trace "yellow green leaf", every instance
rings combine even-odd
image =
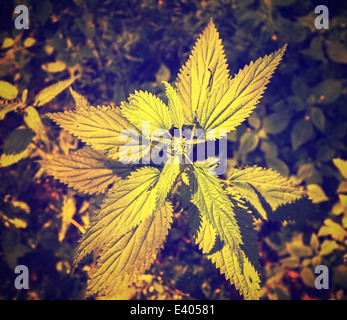
[[[42,69],[47,72],[51,73],[55,73],[63,71],[66,69],[66,64],[62,61],[59,60],[54,62],[49,62],[42,65]]]
[[[234,284],[236,289],[248,300],[259,300],[259,284],[260,282],[259,275],[250,261],[249,257],[246,256],[244,251],[238,246],[233,249],[228,244],[221,242],[217,231],[208,220],[206,216],[195,207],[193,206],[190,211],[191,216],[192,214],[191,228],[198,231],[193,234],[196,241],[202,251],[220,271],[220,273],[225,275],[226,280],[229,280],[231,284]]]
[[[321,264],[322,260],[322,256],[318,255],[316,257],[315,255],[312,259],[312,264],[313,266],[317,266]]]
[[[218,33],[211,18],[208,25],[196,42],[193,50],[187,62],[181,69],[176,82],[177,94],[182,104],[185,116],[185,124],[192,124],[195,118],[197,109],[202,107],[211,92],[228,80],[229,76],[223,47]]]
[[[16,87],[8,82],[4,81],[0,81],[0,97],[7,100],[12,100],[16,98],[18,94],[18,91]]]
[[[319,229],[318,236],[325,236],[329,235],[334,239],[339,241],[343,241],[347,234],[347,231],[339,224],[333,221],[333,220],[329,218],[324,221],[324,225]]]
[[[78,263],[84,256],[92,251],[96,251],[113,239],[115,235],[120,236],[124,234],[137,226],[148,217],[152,215],[156,205],[156,199],[157,191],[155,187],[160,175],[159,169],[148,167],[144,167],[134,172],[126,179],[119,182],[110,194],[106,196],[102,204],[98,213],[93,217],[94,221],[84,235],[80,244],[77,249],[75,263]]]
[[[159,83],[163,81],[169,81],[171,73],[169,68],[164,65],[166,64],[161,64],[159,69],[156,74],[156,82]]]
[[[11,132],[6,139],[4,147],[3,152],[0,159],[0,167],[6,167],[11,165],[15,163],[28,156],[32,149],[30,142],[31,142],[34,135],[33,131],[29,129],[20,129],[18,128]]]
[[[2,49],[6,49],[12,46],[13,46],[14,42],[15,41],[11,38],[6,37],[3,41],[2,45]]]
[[[37,135],[44,143],[48,144],[49,141],[47,137],[45,129],[38,112],[34,107],[30,106],[25,109],[24,120],[28,127],[34,131]]]
[[[242,136],[240,140],[239,151],[240,153],[245,154],[246,154],[254,150],[258,146],[259,140],[259,136],[253,131],[248,132],[247,130]]]
[[[184,113],[182,105],[174,88],[168,83],[164,81],[162,82],[165,86],[165,92],[168,99],[168,104],[169,112],[173,121],[174,126],[177,128],[181,129],[183,125],[184,121]]]
[[[308,246],[305,245],[302,240],[302,237],[296,237],[298,238],[294,238],[293,241],[289,242],[286,243],[286,248],[289,254],[293,256],[299,257],[299,258],[303,257],[307,257],[312,255],[312,249]]]
[[[22,93],[22,104],[25,104],[27,98],[28,90],[26,89],[24,89]]]
[[[157,192],[157,205],[159,206],[163,203],[171,189],[177,177],[180,172],[180,164],[176,164],[173,160],[171,163],[167,163],[163,168],[160,174],[160,177],[156,186]]]
[[[28,37],[24,40],[23,45],[24,43],[24,47],[29,47],[33,46],[36,42],[36,39],[31,37]]]
[[[251,113],[257,105],[271,78],[274,71],[281,60],[287,45],[263,58],[259,58],[255,63],[251,62],[249,66],[247,65],[232,79],[224,80],[208,97],[199,107],[197,114],[197,120],[203,129],[207,131],[214,129],[226,129],[228,132],[234,130],[236,126],[240,125]]]
[[[340,194],[347,193],[347,180],[343,181],[341,181],[339,185],[337,190],[336,191],[337,194]]]
[[[318,237],[314,232],[311,236],[310,243],[310,247],[311,245],[312,249],[317,250],[319,246],[319,241]]]
[[[29,146],[24,150],[18,153],[14,154],[4,154],[6,153],[1,154],[0,161],[0,167],[7,167],[18,162],[23,159],[29,156],[29,155],[32,150],[32,146],[31,145],[27,145]]]
[[[208,169],[204,167],[195,167],[194,172],[197,184],[196,192],[193,195],[192,201],[194,205],[196,205],[202,215],[206,216],[207,221],[210,223],[222,241],[223,241],[233,250],[242,243],[240,232],[233,209],[233,205],[223,189],[220,181],[216,176],[209,174]]]
[[[15,102],[6,105],[0,109],[0,120],[3,120],[5,118],[6,114],[12,111],[14,111],[19,107],[21,106],[21,103],[17,103]]]
[[[70,87],[70,91],[72,95],[75,102],[76,111],[77,110],[88,110],[88,109],[90,106],[90,104],[86,98],[80,94],[75,91]]]
[[[155,213],[149,216],[136,227],[121,233],[114,232],[111,240],[102,247],[102,254],[98,261],[97,269],[92,273],[92,277],[88,284],[88,293],[93,294],[99,292],[99,294],[109,297],[117,298],[125,292],[131,284],[148,269],[155,259],[160,249],[162,248],[172,222],[173,210],[170,203],[165,201]]]
[[[334,164],[338,169],[342,176],[346,179],[347,179],[347,161],[337,158],[332,160]]]
[[[340,247],[338,245],[335,241],[331,240],[324,240],[321,246],[320,255],[327,255],[329,254]]]
[[[280,261],[283,265],[289,268],[295,268],[299,266],[300,261],[298,257],[296,256],[291,256],[281,259]]]
[[[58,82],[43,89],[35,96],[34,106],[42,106],[47,103],[51,101],[53,99],[72,84],[77,78],[78,77],[73,77],[75,78],[71,78]]]
[[[92,149],[88,147],[83,148],[67,155],[56,154],[51,157],[47,157],[40,162],[43,169],[50,175],[78,191],[90,194],[105,192],[109,186],[119,181],[130,173],[132,166],[130,166],[106,157],[103,153]]]
[[[60,112],[46,115],[63,128],[73,134],[96,150],[104,152],[108,156],[113,159],[118,159],[119,157],[120,148],[128,142],[120,139],[120,135],[126,129],[130,129],[134,134],[134,142],[138,147],[140,133],[127,119],[122,116],[120,110],[112,107],[103,107],[97,108],[91,107],[87,110],[80,109],[75,111]],[[140,145],[139,152],[142,150]]]
[[[304,196],[304,193],[302,189],[294,186],[291,181],[281,175],[277,172],[271,169],[266,169],[254,166],[240,170],[241,169],[234,168],[230,169],[227,178],[230,183],[227,190],[234,189],[245,199],[254,206],[257,211],[261,214],[264,219],[267,219],[267,214],[262,202],[262,198],[269,204],[272,210],[276,210],[279,206],[296,201]]]
[[[307,193],[309,197],[309,199],[311,199],[313,203],[318,203],[326,201],[330,200],[329,199],[326,195],[323,189],[319,185],[315,184],[309,184],[311,185],[307,185]]]
[[[312,269],[305,267],[300,272],[301,279],[303,280],[304,284],[308,286],[313,288],[314,286],[315,279],[315,275],[313,273]]]
[[[59,230],[58,238],[60,242],[64,240],[67,230],[71,223],[71,221],[73,217],[76,212],[76,202],[74,197],[72,196],[64,196],[62,209],[61,216],[62,214],[62,219],[60,231]]]
[[[23,219],[17,217],[11,218],[10,218],[6,216],[0,211],[0,218],[6,223],[4,223],[8,228],[9,224],[10,224],[14,226],[15,228],[20,229],[24,229],[27,227],[28,223]]]
[[[122,115],[127,119],[140,130],[142,130],[143,121],[149,122],[150,126],[150,133],[158,129],[170,130],[172,126],[172,120],[168,108],[159,98],[152,94],[147,92],[139,91],[135,91],[135,93],[130,95],[127,102],[123,102],[121,106],[122,110]]]

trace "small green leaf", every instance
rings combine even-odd
[[[260,119],[258,114],[254,112],[255,113],[253,113],[249,116],[247,120],[249,125],[253,128],[255,129],[259,129],[259,128],[261,124],[261,119]]]
[[[333,79],[325,79],[325,80],[318,84],[314,90],[314,94],[316,98],[316,102],[322,104],[328,104],[333,102],[338,99],[341,94],[342,90],[342,85],[340,81]]]
[[[159,83],[160,83],[164,81],[169,81],[171,74],[170,69],[163,64],[161,64],[159,69],[156,74],[156,82]]]
[[[26,149],[31,141],[35,134],[34,133],[31,129],[16,129],[10,133],[7,137],[5,143],[3,151],[3,153],[7,155],[16,154],[20,153]]]
[[[33,46],[36,43],[36,39],[32,37],[27,37],[24,41],[23,43],[24,47],[28,48]]]
[[[321,37],[319,36],[317,36],[313,38],[310,44],[309,50],[309,54],[313,59],[318,60],[325,62],[327,60],[325,57],[323,49],[323,42]]]
[[[291,84],[291,90],[294,95],[288,98],[295,99],[295,100],[300,99],[301,101],[302,102],[302,100],[306,100],[310,92],[310,90],[305,80],[301,77],[293,76]],[[300,103],[298,109],[304,108],[305,106],[305,104],[304,103]]]
[[[317,128],[322,132],[324,132],[325,126],[325,117],[324,113],[321,109],[316,107],[312,107],[310,111],[310,115],[312,122],[316,128]]]
[[[12,47],[14,43],[14,40],[12,38],[6,37],[3,39],[1,40],[3,40],[1,48],[4,49],[6,49]]]
[[[316,161],[325,162],[329,161],[334,157],[335,153],[335,149],[330,147],[329,145],[321,145],[317,148],[316,157]]]
[[[291,20],[287,19],[280,15],[276,18],[275,22],[275,26],[274,24],[275,29],[279,34],[280,38],[281,36],[282,41],[290,43],[297,43],[301,42],[305,40],[307,36],[307,32],[305,28],[299,22],[295,22]]]
[[[282,176],[287,177],[289,176],[290,171],[288,166],[284,161],[277,157],[272,157],[266,156],[265,158],[267,166],[273,169],[282,175]]]
[[[32,130],[28,129],[16,129],[10,133],[6,138],[4,147],[3,152],[0,159],[0,166],[5,167],[9,166],[15,163],[28,156],[31,150],[30,145],[31,141],[35,134]]]
[[[249,132],[245,132],[242,136],[240,140],[239,152],[243,154],[246,154],[254,150],[255,150],[258,145],[259,141],[259,136],[253,131]]]
[[[294,151],[311,139],[313,132],[313,128],[310,122],[304,119],[299,119],[294,125],[291,132],[291,139],[292,147]]]
[[[281,132],[287,127],[289,123],[291,118],[290,115],[282,112],[276,112],[264,118],[263,125],[263,129],[268,133],[273,134],[277,134]]]
[[[308,257],[312,255],[313,254],[312,249],[308,246],[305,245],[302,240],[302,235],[299,235],[301,236],[296,238],[291,242],[287,242],[286,244],[286,248],[290,255],[300,258],[304,257]]]
[[[347,49],[345,45],[342,42],[338,41],[326,41],[326,47],[329,58],[333,61],[338,63],[342,63],[346,64],[347,62]]]
[[[22,104],[26,104],[25,103],[27,99],[28,90],[26,89],[24,89],[22,93],[22,98],[21,98],[22,100]]]
[[[298,257],[294,256],[289,256],[291,257],[284,258],[279,261],[285,266],[289,268],[295,268],[299,266],[300,261]]]
[[[310,243],[310,247],[311,245],[312,249],[317,250],[319,247],[319,241],[318,237],[314,232],[311,236]]]
[[[52,12],[53,8],[53,7],[50,1],[48,0],[40,0],[36,5],[35,9],[37,16],[38,21],[40,22],[41,26],[44,25],[49,18]]]
[[[315,171],[315,167],[313,163],[307,163],[300,166],[297,173],[299,178],[303,180],[304,180],[308,179],[312,177]]]
[[[260,149],[264,152],[266,157],[273,158],[277,158],[278,154],[278,148],[276,144],[270,140],[268,139],[262,139],[261,142]]]

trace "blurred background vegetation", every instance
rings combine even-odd
[[[117,105],[135,90],[147,90],[160,95],[164,89],[158,85],[163,80],[173,82],[180,68],[184,64],[197,37],[212,16],[222,39],[231,74],[235,74],[244,65],[289,43],[287,52],[258,107],[248,120],[228,137],[229,165],[259,165],[273,168],[305,186],[314,202],[313,206],[292,208],[302,217],[295,222],[258,222],[262,287],[262,299],[347,299],[347,188],[346,175],[334,165],[333,158],[347,159],[346,145],[347,131],[347,1],[273,0],[171,0],[58,0],[17,1],[7,0],[0,3],[0,78],[14,85],[18,90],[13,99],[0,101],[0,180],[0,299],[82,299],[89,269],[88,263],[76,269],[74,276],[70,276],[73,251],[82,232],[89,224],[89,216],[99,199],[74,192],[42,172],[37,160],[58,152],[66,153],[80,146],[74,137],[56,127],[44,117],[44,113],[72,109],[75,101],[68,89],[50,102],[37,108],[27,108],[39,91],[51,84],[78,75],[71,88],[87,98],[92,105],[112,104]],[[237,292],[198,250],[190,240],[186,213],[176,209],[174,223],[166,244],[148,273],[125,298],[150,299],[241,299]],[[14,267],[19,264],[27,265],[30,273],[29,290],[17,290],[14,286]],[[314,267],[320,264],[328,265],[330,278],[329,290],[314,289]],[[14,7],[24,3],[29,9],[29,30],[14,29]],[[325,4],[329,9],[329,30],[315,30],[315,6]],[[42,126],[33,128],[32,118],[42,119]],[[10,152],[17,148],[23,149],[17,157]]]

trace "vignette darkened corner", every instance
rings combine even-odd
[[[345,300],[347,287],[347,156],[346,151],[347,109],[347,4],[341,1],[262,0],[160,1],[42,0],[38,1],[6,1],[0,4],[0,176],[0,300],[114,299],[155,300],[228,300],[249,299],[272,300]]]

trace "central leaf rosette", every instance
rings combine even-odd
[[[216,135],[214,129],[208,132],[208,140],[203,129],[189,126],[184,126],[184,128],[172,128],[170,131],[163,128],[152,130],[150,121],[143,121],[141,125],[141,132],[131,129],[126,129],[120,133],[119,140],[127,143],[120,147],[119,158],[120,162],[124,164],[163,165],[174,163],[182,165],[191,165],[195,164],[200,165],[205,164],[210,167],[211,174],[221,175],[225,173],[227,168],[227,139],[226,130],[222,129]]]

